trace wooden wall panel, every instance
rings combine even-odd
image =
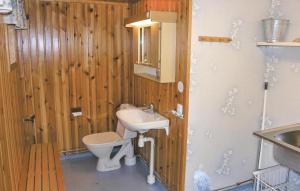
[[[37,143],[57,142],[61,150],[75,150],[83,147],[81,140],[84,135],[94,133],[114,130],[116,125],[115,110],[119,104],[132,100],[131,80],[130,49],[130,31],[123,27],[123,21],[128,15],[128,4],[122,3],[98,3],[94,1],[68,1],[50,1],[28,0],[24,2],[28,13],[29,29],[18,32],[19,42],[18,48],[22,62],[26,104],[25,108],[28,115],[35,114],[36,119],[32,134],[35,135]],[[83,116],[78,118],[71,118],[71,108],[82,107]]]
[[[134,89],[134,103],[140,105],[153,103],[160,113],[168,117],[171,122],[170,131],[170,135],[166,136],[164,131],[155,131],[148,133],[148,135],[156,138],[156,150],[155,169],[163,183],[167,185],[168,190],[173,191],[184,191],[185,171],[186,150],[187,134],[188,102],[189,80],[190,46],[190,32],[191,26],[190,22],[191,8],[191,0],[136,0],[130,4],[130,15],[134,16],[144,14],[147,10],[168,11],[173,11],[178,13],[177,32],[177,49],[176,54],[177,63],[176,82],[181,81],[185,84],[185,90],[183,94],[180,94],[177,90],[177,83],[165,84],[161,84],[136,76],[133,77]],[[184,120],[176,118],[170,114],[171,110],[176,108],[177,103],[184,104],[184,110],[185,118]],[[139,152],[147,162],[149,159],[150,148],[148,144],[145,148],[139,149]]]
[[[7,46],[5,37],[8,27],[9,26],[1,24],[0,27],[0,59],[1,57],[0,66],[0,129],[0,190],[7,191],[17,191],[21,170],[23,166],[23,159],[24,153],[27,147],[26,141],[25,130],[26,127],[22,121],[24,116],[23,107],[24,106],[22,81],[20,77],[20,64],[9,65],[6,52]]]

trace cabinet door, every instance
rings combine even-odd
[[[141,28],[135,27],[133,30],[133,49],[134,63],[136,64],[140,64],[145,65],[150,67],[159,68],[160,64],[160,23],[155,23],[150,26],[142,27]]]
[[[133,37],[132,41],[133,39],[132,45],[133,61],[134,63],[132,64],[138,64],[140,63],[139,56],[139,29],[138,27],[134,27],[133,30]]]
[[[156,23],[151,25],[151,35],[150,42],[151,40],[150,47],[150,60],[151,66],[156,68],[160,68],[160,23]]]

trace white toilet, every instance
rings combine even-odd
[[[128,130],[118,121],[117,128],[116,132],[107,132],[94,134],[85,136],[82,141],[87,146],[88,150],[98,157],[98,161],[97,168],[98,171],[103,172],[115,170],[121,168],[120,159],[125,156],[125,164],[128,166],[132,166],[136,164],[136,158],[134,154],[134,149],[132,144],[131,139],[137,136],[137,132],[132,132]],[[116,155],[111,159],[110,156],[112,151],[115,146],[121,146],[121,148]],[[136,107],[126,104],[122,104],[120,109],[132,109]]]

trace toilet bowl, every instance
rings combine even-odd
[[[134,149],[132,144],[131,139],[137,136],[137,132],[132,132],[128,130],[118,121],[117,128],[117,132],[108,132],[93,134],[85,136],[82,140],[85,145],[89,151],[93,153],[98,159],[97,168],[98,171],[103,172],[115,170],[121,168],[120,159],[125,156],[125,165],[132,166],[136,164],[136,158],[134,155]],[[117,146],[121,146],[120,150],[111,158],[112,149]],[[131,109],[136,107],[126,104],[120,105],[120,109]]]

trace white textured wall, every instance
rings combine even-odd
[[[241,181],[252,178],[252,173],[256,167],[258,147],[258,139],[251,134],[260,128],[262,111],[263,91],[262,86],[265,76],[269,79],[272,86],[270,90],[268,105],[268,119],[266,123],[267,127],[275,127],[279,125],[300,122],[300,48],[277,48],[265,49],[256,47],[256,41],[262,39],[261,19],[265,18],[271,15],[282,16],[292,21],[288,37],[289,41],[300,36],[300,25],[298,25],[300,18],[300,0],[193,0],[192,58],[191,69],[189,133],[187,155],[186,190],[191,191],[197,190],[194,183],[194,176],[206,174],[213,189],[229,186]],[[234,41],[230,44],[205,43],[197,41],[199,35],[231,36]],[[270,164],[270,158],[264,156],[266,163]],[[206,179],[202,179],[204,185]]]

